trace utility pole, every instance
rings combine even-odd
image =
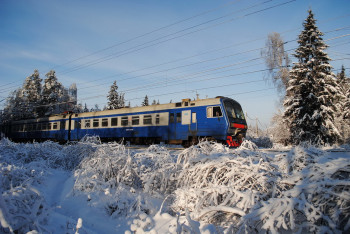
[[[256,132],[258,138],[259,136],[258,123],[258,118],[256,118]]]

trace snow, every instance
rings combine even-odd
[[[97,138],[86,137],[83,141],[73,144],[61,145],[51,142],[28,144],[14,143],[6,139],[0,140],[0,233],[7,233],[197,233],[253,233],[266,230],[272,233],[286,232],[348,232],[350,228],[350,146],[321,148],[305,145],[288,148],[276,145],[268,149],[260,149],[251,141],[245,141],[239,149],[230,149],[220,144],[205,141],[186,149],[167,148],[163,145],[155,145],[142,149],[128,149],[123,145],[116,143],[101,144]]]

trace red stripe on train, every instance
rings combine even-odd
[[[234,128],[246,129],[248,127],[246,125],[242,124],[233,123],[230,125]]]

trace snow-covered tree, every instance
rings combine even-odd
[[[341,72],[337,74],[337,82],[339,86],[340,91],[340,95],[338,101],[337,99],[337,104],[339,111],[336,119],[336,123],[343,137],[343,142],[349,142],[350,140],[350,78],[346,78],[345,69],[342,65]]]
[[[23,119],[28,117],[27,114],[26,110],[27,108],[25,100],[23,95],[23,91],[22,88],[20,88],[16,90],[10,93],[10,94],[6,100],[5,107],[2,114],[2,122],[7,122],[12,120],[16,120]]]
[[[124,94],[119,95],[117,91],[118,89],[118,87],[115,80],[110,88],[110,89],[109,93],[107,97],[108,101],[107,105],[107,109],[111,110],[116,109],[117,109],[121,108],[125,106],[124,101]]]
[[[93,112],[100,111],[102,110],[100,109],[98,104],[95,104],[94,108],[90,108],[92,109],[89,111]]]
[[[267,65],[269,77],[278,90],[284,97],[285,91],[287,87],[289,78],[289,66],[290,60],[287,52],[285,51],[284,46],[285,43],[278,32],[269,33],[265,48],[261,51],[261,55],[265,61],[266,67]]]
[[[22,91],[23,95],[22,94],[24,105],[26,106],[25,110],[24,110],[28,118],[34,117],[38,117],[38,106],[40,105],[41,99],[41,88],[42,90],[41,83],[42,79],[40,78],[38,70],[34,70],[34,73],[26,78],[23,85]]]
[[[146,95],[142,103],[142,106],[149,106],[149,103],[148,96]]]
[[[66,100],[68,96],[68,91],[65,91],[64,87],[63,86],[58,80],[55,74],[55,70],[52,70],[46,74],[46,78],[47,77],[44,81],[43,89],[42,94],[42,102],[41,104],[43,108],[45,116],[46,115],[52,114],[54,113],[58,113],[62,111],[60,107],[61,104],[65,104],[63,102],[68,100]]]
[[[152,103],[152,105],[157,105],[157,101],[155,100],[153,100]]]
[[[119,108],[124,108],[125,106],[125,96],[124,98],[125,94],[123,93],[122,92],[119,96]]]
[[[294,55],[298,60],[294,65],[290,72],[290,79],[284,104],[285,109],[284,116],[285,122],[287,123],[291,133],[291,143],[298,144],[305,141],[315,144],[331,144],[337,142],[340,137],[339,132],[334,123],[336,110],[335,101],[338,96],[339,88],[336,82],[335,76],[331,71],[332,67],[329,63],[330,59],[324,50],[328,47],[324,42],[322,38],[322,34],[317,28],[313,13],[309,9],[309,15],[303,24],[304,29],[299,36],[298,42],[299,46],[296,50]]]

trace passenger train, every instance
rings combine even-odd
[[[233,147],[238,147],[246,135],[247,125],[242,109],[239,103],[232,99],[224,97],[215,97],[217,98],[201,99],[196,100],[184,99],[181,102],[129,108],[81,113],[67,113],[43,118],[14,121],[7,125],[2,127],[5,135],[14,141],[39,141],[50,140],[62,142],[81,140],[85,135],[96,135],[100,137],[102,141],[121,140],[129,141],[136,144],[147,144],[163,142],[170,144],[180,144],[187,145],[195,143],[202,138],[224,142]]]

